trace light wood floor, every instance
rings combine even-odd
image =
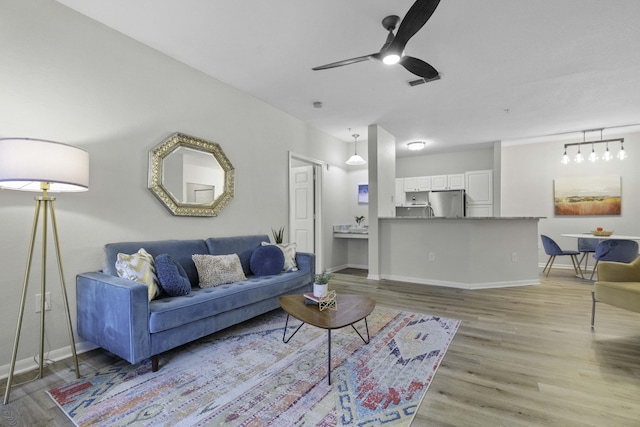
[[[568,271],[553,269],[551,275],[538,286],[469,291],[389,281],[368,281],[363,271],[347,270],[335,275],[330,286],[339,292],[370,294],[381,305],[439,316],[460,319],[462,323],[419,409],[413,426],[640,426],[640,315],[601,304],[597,307],[595,332],[590,329],[591,283],[575,277]],[[49,376],[13,389],[10,404],[1,407],[0,426],[63,426],[72,425],[46,394],[46,390],[71,380],[75,377],[69,360],[53,364]],[[81,372],[85,375],[112,362],[114,358],[100,349],[81,355]],[[1,381],[2,392],[5,382]]]

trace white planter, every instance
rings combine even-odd
[[[327,294],[328,288],[328,284],[322,284],[314,283],[313,286],[313,293],[315,297],[323,297]]]

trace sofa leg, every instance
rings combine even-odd
[[[157,355],[153,355],[152,357],[151,355],[152,368],[152,372],[157,372],[159,369],[159,356]]]

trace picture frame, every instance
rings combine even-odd
[[[595,216],[604,216],[621,215],[621,176],[568,176],[554,179],[554,215]]]
[[[358,204],[368,204],[368,199],[369,201],[368,194],[368,184],[358,184],[358,192],[357,194]]]

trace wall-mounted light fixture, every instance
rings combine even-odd
[[[582,131],[583,135],[583,141],[581,142],[564,144],[564,153],[561,162],[566,165],[570,162],[567,152],[567,148],[570,147],[577,146],[578,150],[574,158],[575,163],[580,163],[584,161],[584,157],[581,152],[581,145],[591,145],[591,151],[588,157],[588,161],[595,162],[600,158],[596,152],[595,147],[596,144],[606,144],[606,149],[602,157],[603,160],[608,161],[613,157],[609,150],[609,143],[621,142],[620,149],[616,157],[621,160],[627,158],[623,143],[624,143],[624,138],[607,139],[606,140],[602,139],[602,135],[603,129],[595,129],[589,130]],[[600,130],[600,140],[586,141],[586,133],[589,132],[597,131]]]
[[[407,145],[408,149],[412,151],[416,151],[421,150],[425,148],[426,144],[424,141],[412,141],[414,142],[409,142]]]

